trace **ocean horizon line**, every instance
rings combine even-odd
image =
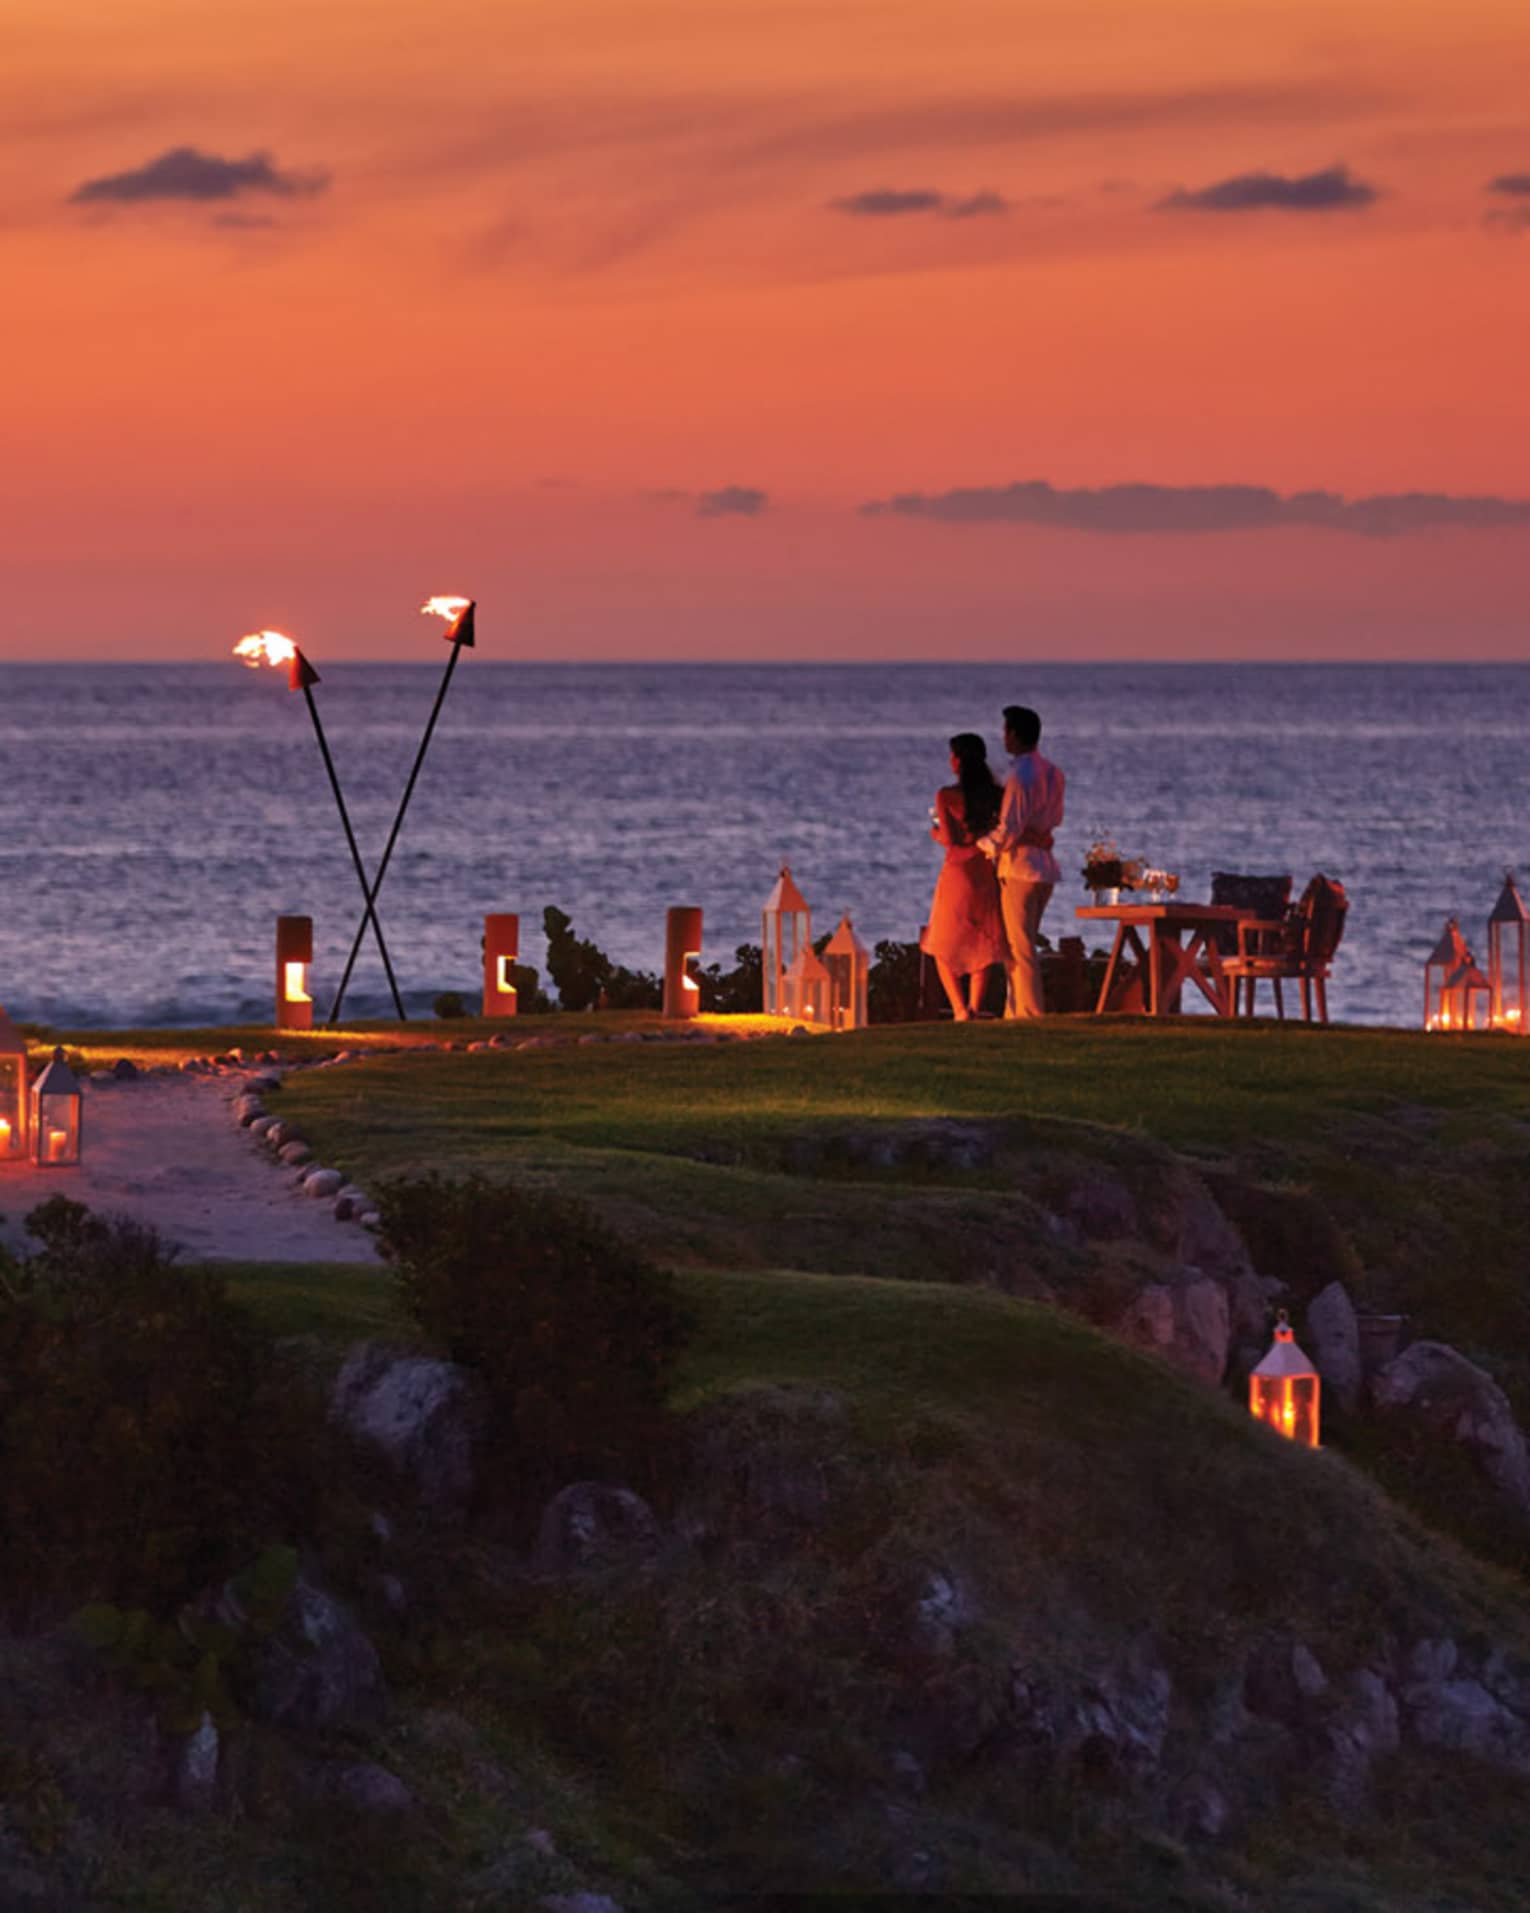
[[[1530,657],[1258,657],[1236,658],[1104,656],[1100,657],[948,658],[855,657],[842,659],[781,656],[718,659],[678,656],[642,658],[570,658],[492,655],[474,651],[474,669],[661,670],[728,672],[789,668],[793,671],[870,670],[1077,670],[1087,668],[1182,671],[1291,670],[1530,670]],[[230,657],[166,657],[37,659],[0,657],[0,670],[43,671],[169,669],[188,671],[227,670]],[[373,668],[437,671],[441,657],[322,657],[324,670]]]

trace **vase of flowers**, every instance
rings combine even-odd
[[[1086,852],[1082,875],[1085,888],[1092,892],[1095,905],[1106,906],[1117,903],[1125,877],[1125,860],[1113,838],[1101,837],[1091,843]]]

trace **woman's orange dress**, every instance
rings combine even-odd
[[[936,883],[928,924],[921,937],[921,948],[927,954],[945,963],[956,975],[965,975],[1008,960],[995,864],[976,846],[976,834],[968,829],[961,786],[949,786],[936,792],[937,823],[932,834],[947,847],[945,860]]]

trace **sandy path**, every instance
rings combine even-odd
[[[166,1240],[179,1244],[188,1260],[245,1260],[279,1262],[377,1262],[372,1237],[357,1224],[336,1222],[329,1202],[308,1197],[295,1187],[294,1172],[274,1166],[249,1133],[237,1126],[229,1104],[241,1086],[237,1079],[184,1076],[85,1086],[83,1160],[79,1167],[44,1170],[20,1166],[0,1168],[0,1236],[14,1245],[22,1241],[21,1217],[52,1194],[63,1194],[100,1212],[126,1214],[155,1227]]]

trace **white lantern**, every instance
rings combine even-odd
[[[809,943],[801,948],[782,982],[782,1014],[806,1022],[828,1026],[831,1019],[832,984],[829,972]]]
[[[1250,1374],[1250,1412],[1290,1440],[1315,1448],[1320,1445],[1320,1378],[1314,1365],[1295,1342],[1286,1310],[1279,1311],[1272,1347]]]
[[[1439,939],[1425,963],[1424,1029],[1433,1031],[1460,1027],[1453,1020],[1453,1007],[1447,999],[1447,985],[1463,964],[1470,961],[1470,955],[1456,919],[1448,919]]]
[[[1490,1021],[1493,1028],[1516,1034],[1530,1034],[1530,916],[1518,891],[1512,872],[1506,872],[1503,889],[1488,922],[1488,972],[1491,995]]]
[[[782,866],[778,880],[764,906],[762,914],[762,938],[763,1008],[766,1015],[790,1014],[785,1002],[785,980],[788,972],[804,949],[811,951],[811,911],[791,877],[789,867]]]
[[[82,1095],[80,1085],[67,1064],[63,1048],[56,1048],[52,1059],[33,1085],[31,1113],[34,1161],[40,1166],[76,1166],[80,1162],[82,1129]]]
[[[837,1030],[866,1028],[869,967],[869,952],[855,934],[850,916],[846,912],[824,951],[823,961],[831,979],[831,1024]]]
[[[27,1052],[25,1039],[0,1008],[0,1165],[26,1158],[28,1141]]]

